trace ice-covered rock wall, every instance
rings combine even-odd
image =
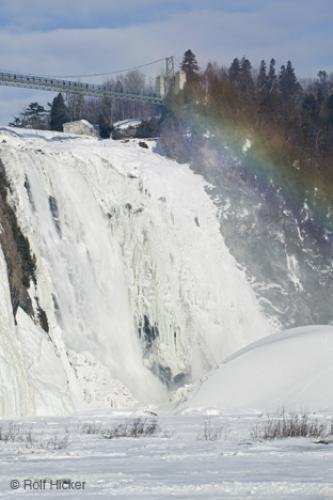
[[[63,134],[1,129],[0,156],[5,174],[6,202],[15,215],[17,227],[11,236],[2,232],[3,251],[0,255],[1,290],[0,305],[0,356],[0,411],[2,415],[64,413],[77,409],[101,406],[120,407],[167,400],[169,391],[188,380],[197,378],[242,346],[269,333],[271,329],[242,270],[229,252],[220,233],[214,206],[206,193],[204,180],[189,169],[140,147],[135,142],[123,143],[69,137]],[[30,268],[12,262],[11,253],[22,255],[21,245],[29,256]],[[13,265],[18,277],[15,282],[9,271]],[[26,292],[32,307],[26,307],[27,299]]]
[[[320,194],[320,187],[312,186],[297,165],[297,161],[289,171],[282,168],[269,156],[263,157],[260,137],[252,133],[247,137],[241,133],[242,141],[240,141],[236,122],[225,127],[224,131],[219,130],[218,123],[211,125],[209,119],[190,117],[180,123],[170,118],[164,123],[159,144],[162,152],[182,162],[186,161],[196,173],[202,175],[210,186],[208,192],[218,210],[222,236],[231,253],[244,268],[266,314],[282,329],[311,324],[333,324],[332,304],[333,288],[333,236],[332,225],[333,217],[332,204]]]

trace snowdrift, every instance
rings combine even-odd
[[[333,410],[333,326],[309,326],[291,329],[270,336],[260,340],[239,351],[227,359],[223,365],[209,376],[187,403],[187,407],[196,409],[215,408],[224,410],[247,409],[256,409],[272,411],[284,408],[288,410]]]

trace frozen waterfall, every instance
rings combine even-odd
[[[30,313],[19,305],[14,322],[8,266],[11,245],[0,254],[1,289],[0,306],[0,378],[1,388],[0,411],[2,415],[39,414],[62,414],[83,408],[122,407],[167,401],[171,390],[188,381],[195,380],[239,348],[271,332],[272,328],[262,312],[243,271],[229,252],[220,233],[214,206],[206,192],[204,179],[187,168],[141,147],[134,141],[126,143],[67,136],[62,134],[3,128],[0,139],[0,156],[8,183],[7,200],[15,213],[18,226],[29,243],[32,259],[35,263],[35,282],[31,279],[28,291],[32,306]]]

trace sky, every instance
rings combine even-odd
[[[88,0],[1,0],[0,19],[0,70],[45,75],[78,75],[107,72],[139,65],[174,54],[179,62],[185,50],[191,48],[195,53],[202,68],[211,60],[224,65],[229,65],[233,58],[247,56],[256,67],[260,60],[275,57],[278,64],[283,64],[289,59],[293,62],[300,77],[315,76],[319,70],[333,71],[333,0]],[[36,100],[44,104],[55,96],[51,93],[0,87],[0,124],[5,124],[21,111],[24,106]],[[147,78],[153,78],[161,68],[160,64],[147,69]]]

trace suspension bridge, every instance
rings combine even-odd
[[[15,73],[13,72],[0,72],[0,86],[15,87],[55,92],[62,92],[100,97],[108,97],[112,99],[121,100],[143,102],[159,105],[163,105],[168,89],[172,86],[179,85],[180,79],[177,75],[179,72],[175,73],[174,56],[162,59],[165,61],[165,72],[156,78],[156,93],[136,93],[115,91],[106,84],[97,84],[85,83],[78,80],[73,80],[62,78]],[[161,60],[124,70],[128,71],[150,65]],[[111,72],[109,73],[91,75],[78,75],[79,76],[106,76],[117,72]],[[72,75],[73,79],[76,75]]]

